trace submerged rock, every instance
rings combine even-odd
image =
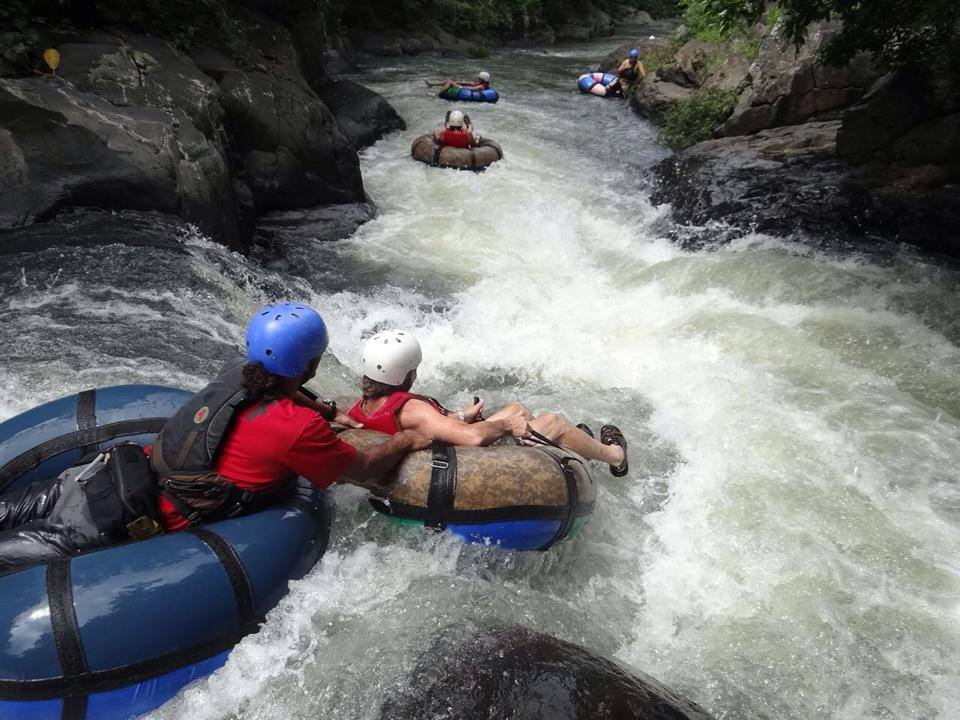
[[[478,628],[449,628],[442,632],[414,668],[408,687],[381,705],[381,720],[456,720],[478,718],[489,720],[687,720],[709,720],[710,716],[699,706],[678,696],[653,678],[592,654],[583,648],[519,626],[490,625]]]
[[[272,248],[277,254],[282,255],[284,241],[296,238],[323,242],[343,239],[353,234],[359,226],[373,219],[377,212],[372,204],[365,203],[340,204],[293,210],[277,211],[262,216],[258,225],[256,241],[258,245]]]
[[[47,222],[0,231],[0,255],[36,252],[49,247],[107,245],[118,243],[135,246],[161,247],[186,253],[181,241],[193,233],[190,226],[174,215],[155,212],[122,211],[112,212],[92,209],[78,208],[60,214]],[[122,268],[105,268],[105,272],[123,272]]]

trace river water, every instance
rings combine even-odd
[[[338,512],[328,554],[214,676],[190,687],[156,713],[159,718],[377,718],[382,701],[396,692],[438,628],[494,618],[553,634],[646,671],[722,718],[960,718],[960,302],[957,271],[901,249],[835,252],[807,242],[744,234],[730,244],[691,252],[671,243],[669,212],[650,205],[644,171],[666,154],[652,129],[621,103],[577,94],[574,79],[617,41],[558,49],[500,51],[482,62],[503,94],[500,104],[463,106],[483,133],[501,142],[507,158],[480,175],[431,169],[408,158],[411,139],[439,123],[447,104],[429,97],[421,78],[472,73],[474,63],[433,58],[393,61],[357,76],[392,101],[410,125],[362,153],[364,180],[380,215],[345,242],[291,244],[288,259],[262,267],[187,232],[179,248],[58,248],[4,258],[0,266],[0,335],[9,357],[0,368],[0,419],[83,387],[145,381],[198,388],[241,342],[245,320],[257,306],[282,298],[304,299],[319,308],[331,327],[331,348],[315,384],[323,394],[348,394],[356,384],[361,340],[385,326],[415,330],[424,349],[420,388],[460,405],[477,393],[492,407],[514,398],[592,425],[616,421],[630,442],[632,473],[620,480],[598,467],[601,485],[595,517],[578,539],[545,554],[511,554],[397,527],[374,515],[357,488],[336,489]]]

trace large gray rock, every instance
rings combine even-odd
[[[848,65],[838,68],[820,64],[816,56],[824,43],[837,29],[836,23],[817,23],[810,26],[806,43],[796,52],[790,47],[785,47],[775,27],[762,41],[758,57],[750,68],[751,86],[743,92],[734,111],[717,134],[727,136],[747,134],[763,129],[799,123],[812,119],[833,119],[840,111],[860,98],[878,76],[867,55],[858,55]]]
[[[555,36],[558,41],[574,41],[581,42],[600,37],[613,35],[616,25],[614,19],[607,13],[597,7],[587,0],[578,7],[565,11],[564,16],[565,22],[554,27]]]
[[[853,162],[861,163],[871,159],[945,165],[960,162],[960,137],[957,133],[957,117],[960,112],[960,82],[950,67],[926,66],[902,68],[876,82],[867,94],[844,114],[842,126],[838,138],[838,153]]]
[[[347,80],[328,82],[317,90],[319,97],[333,114],[341,131],[357,150],[370,146],[390,131],[406,129],[406,123],[393,107],[379,94],[357,83]]]
[[[122,33],[114,35],[98,32],[81,42],[66,43],[58,46],[61,56],[61,64],[58,70],[59,77],[70,80],[79,90],[98,95],[117,107],[151,107],[183,111],[193,124],[211,140],[215,141],[223,116],[218,85],[188,58],[165,41],[154,37]]]
[[[234,167],[241,181],[248,187],[258,214],[283,209],[312,207],[325,204],[358,202],[364,199],[359,163],[353,144],[341,132],[334,116],[313,90],[302,73],[302,64],[294,37],[288,29],[266,16],[250,10],[243,10],[239,16],[247,29],[247,42],[239,55],[243,69],[221,73],[220,87],[223,93],[224,120]]]
[[[230,245],[241,245],[232,181],[219,145],[202,133],[180,106],[117,105],[102,96],[83,91],[65,78],[0,79],[0,227],[11,227],[44,220],[70,206],[92,206],[107,209],[153,210],[173,214],[197,225],[205,232]]]
[[[582,647],[518,626],[491,625],[467,629],[449,628],[442,632],[415,666],[408,686],[382,704],[381,713],[382,720],[455,720],[462,719],[561,720],[710,720],[710,716],[698,705],[682,698],[653,678],[592,654]]]
[[[752,135],[720,138],[700,143],[666,160],[654,169],[659,184],[652,197],[655,203],[671,203],[674,218],[680,223],[701,227],[714,220],[731,226],[779,235],[791,235],[800,232],[828,242],[873,238],[891,239],[911,243],[933,251],[960,256],[960,210],[956,187],[944,182],[943,170],[932,166],[868,165],[853,167],[835,154],[840,121],[811,122],[759,131]]]
[[[634,90],[629,99],[632,109],[638,114],[655,122],[660,121],[668,110],[689,99],[693,91],[690,87],[685,87],[660,78],[658,73],[650,73],[634,86]]]
[[[225,123],[239,176],[250,188],[256,208],[261,213],[271,210],[310,207],[324,204],[357,202],[364,196],[358,160],[352,144],[340,131],[332,114],[306,85],[260,72],[241,71],[227,74],[221,84],[224,95]]]

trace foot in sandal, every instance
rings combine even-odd
[[[602,427],[600,433],[600,442],[604,445],[615,445],[621,448],[623,457],[622,461],[617,465],[610,464],[610,471],[613,476],[618,477],[624,477],[628,472],[627,443],[621,431],[615,425],[609,424]]]

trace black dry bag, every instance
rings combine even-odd
[[[123,520],[128,536],[132,539],[140,539],[160,533],[162,528],[159,522],[159,510],[158,503],[159,491],[157,480],[141,447],[134,443],[122,443],[111,448],[106,463],[106,470],[122,506]]]

